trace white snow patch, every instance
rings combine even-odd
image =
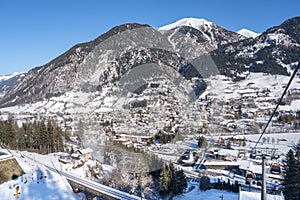
[[[7,80],[23,73],[19,72],[14,72],[14,73],[7,75],[0,75],[0,82],[3,81]]]
[[[234,193],[218,190],[213,189],[202,192],[196,187],[195,189],[188,193],[182,194],[184,195],[177,196],[173,199],[178,200],[188,200],[192,199],[203,200],[213,200],[220,199],[221,196],[223,196],[223,199],[237,200],[239,199],[238,194],[239,193]]]
[[[238,199],[243,200],[260,200],[261,198],[261,193],[253,192],[244,191],[240,191],[240,198]],[[284,197],[282,196],[277,195],[273,195],[267,194],[267,199],[270,200],[284,200]]]
[[[189,26],[194,28],[200,30],[202,26],[206,25],[210,26],[213,24],[205,19],[191,18],[184,18],[179,20],[174,23],[167,25],[164,26],[158,29],[160,31],[164,31],[173,29],[179,27],[185,26]]]
[[[261,34],[259,34],[254,32],[248,29],[243,28],[238,31],[237,32],[237,33],[246,37],[247,38],[255,38]]]

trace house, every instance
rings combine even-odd
[[[239,151],[238,150],[226,149],[220,149],[218,153],[219,157],[219,159],[227,160],[228,161],[232,161],[237,159],[239,155]]]
[[[72,153],[71,156],[71,158],[75,160],[79,160],[81,157],[82,156],[78,153]]]

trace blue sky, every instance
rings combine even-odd
[[[118,0],[120,1],[112,0],[107,1],[95,0],[0,0],[0,74],[8,74],[17,71],[26,71],[34,67],[45,64],[70,48],[77,43],[89,41],[93,39],[117,25],[131,22],[144,23],[149,24],[154,27],[159,27],[174,22],[179,19],[186,17],[204,18],[229,29],[235,31],[245,27],[256,32],[262,32],[273,26],[278,25],[287,19],[300,15],[300,0],[289,0],[285,1],[281,0],[250,0],[246,1],[242,0],[184,0],[180,1],[172,0]]]

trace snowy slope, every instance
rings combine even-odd
[[[1,199],[6,200],[15,199],[16,187],[19,186],[19,200],[45,200],[43,199],[52,200],[74,200],[81,199],[79,195],[74,194],[71,187],[65,178],[56,173],[50,171],[44,167],[40,166],[25,158],[22,158],[19,153],[14,153],[15,157],[25,173],[24,175],[14,180],[5,183],[0,185],[0,189]]]
[[[237,32],[237,33],[246,37],[247,38],[255,38],[261,34],[259,34],[254,32],[250,30],[243,28],[238,31]]]

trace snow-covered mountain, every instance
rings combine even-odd
[[[238,34],[216,25],[203,20],[191,19],[186,19],[187,23],[191,20],[193,26],[184,26],[169,30],[165,29],[156,30],[147,25],[133,24],[127,24],[115,27],[106,33],[92,41],[74,46],[70,50],[43,66],[35,68],[29,71],[22,81],[13,88],[3,99],[1,104],[5,106],[14,105],[20,103],[29,103],[47,99],[51,97],[64,95],[65,93],[83,85],[85,89],[88,88],[94,91],[100,91],[103,86],[117,81],[130,69],[148,63],[154,63],[158,65],[166,65],[181,73],[185,78],[190,79],[196,76],[201,76],[190,62],[223,44],[240,40],[245,38]],[[199,66],[204,66],[198,63]],[[206,62],[212,62],[211,60]]]
[[[300,17],[296,17],[285,21],[285,22],[280,25],[269,29],[255,38],[250,38],[233,43],[227,44],[222,46],[211,53],[212,58],[218,67],[221,73],[234,78],[237,80],[244,79],[246,75],[245,72],[261,72],[271,74],[276,74],[289,75],[295,66],[299,64],[300,44]]]
[[[177,44],[178,48],[183,49],[181,43],[184,43],[187,38],[196,39],[197,46],[196,47],[189,44],[192,48],[188,50],[188,54],[191,54],[191,52],[199,50],[198,46],[201,46],[204,51],[208,52],[217,48],[223,44],[235,42],[240,40],[245,39],[245,37],[229,30],[212,22],[205,20],[207,19],[187,18],[182,19],[170,24],[157,29],[161,32],[169,36],[168,39],[173,44]]]
[[[255,37],[259,36],[259,34],[252,31],[248,29],[243,28],[238,31],[237,32],[237,33],[246,37],[247,38],[257,38]]]
[[[206,87],[201,78],[218,74],[222,74],[232,78],[237,81],[245,78],[249,72],[262,72],[266,73],[288,75],[294,66],[298,64],[299,46],[299,23],[300,19],[296,17],[285,22],[281,25],[270,29],[255,38],[247,38],[238,33],[233,32],[204,19],[185,18],[171,24],[155,29],[147,25],[135,24],[127,24],[115,27],[92,41],[76,45],[66,52],[43,66],[30,70],[15,87],[9,91],[1,101],[2,106],[6,106],[43,101],[51,98],[63,96],[78,91],[97,93],[103,93],[107,90],[111,91],[118,81],[123,80],[132,69],[150,64],[154,65],[158,68],[166,67],[176,71],[188,82],[197,77],[201,82],[191,83],[198,96]],[[152,74],[151,80],[159,77],[159,75]]]

